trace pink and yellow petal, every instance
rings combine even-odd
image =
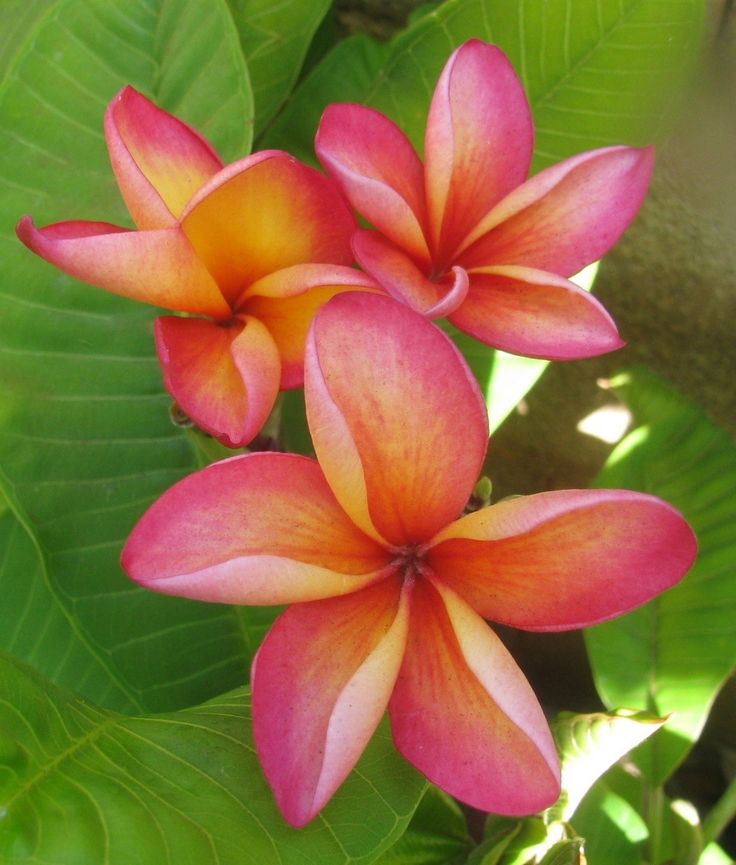
[[[74,221],[53,224],[37,229],[29,216],[21,218],[16,230],[21,241],[35,253],[71,276],[111,292],[143,302],[175,310],[224,318],[230,316],[230,309],[216,283],[198,258],[184,234],[177,227],[150,231],[131,231],[106,223]]]
[[[173,226],[196,191],[222,168],[222,162],[210,144],[190,126],[158,107],[129,85],[112,100],[105,117],[105,131],[111,162],[121,193],[136,224],[142,229],[163,228]]]
[[[275,623],[258,652],[253,675],[253,705],[254,735],[259,758],[285,819],[296,828],[305,825],[325,806],[359,758],[386,709],[404,651],[408,620],[408,601],[396,577],[391,577],[351,595],[292,606]]]
[[[315,142],[316,153],[324,166],[337,181],[353,207],[393,242],[419,261],[429,263],[429,253],[424,232],[426,221],[424,194],[423,166],[413,147],[399,127],[378,111],[357,104],[333,104],[327,108],[320,123]]]
[[[454,325],[484,343],[511,353],[554,360],[568,360],[591,357],[615,350],[624,345],[614,321],[597,299],[573,283],[554,274],[525,267],[500,266],[478,269],[470,273],[470,287],[464,302],[448,317]]]
[[[203,429],[230,447],[242,447],[254,438],[262,428],[272,409],[278,392],[281,373],[277,347],[264,325],[256,319],[241,316],[224,326],[204,319],[168,316],[156,320],[156,342],[166,386],[183,411]]]
[[[214,602],[265,605],[312,600],[353,592],[376,580],[388,563],[385,552],[356,528],[336,502],[316,461],[295,455],[254,453],[219,462],[191,475],[172,487],[146,512],[129,537],[122,555],[122,565],[131,578],[155,591]]]
[[[693,564],[698,545],[690,527],[675,509],[656,497],[625,490],[559,491],[507,500],[462,518],[439,534],[429,554],[429,563],[437,575],[463,597],[483,617],[522,629],[548,631],[587,627],[631,610],[678,582]]]
[[[430,322],[390,298],[378,295],[350,293],[335,297],[318,312],[307,342],[305,361],[305,391],[308,419],[317,455],[336,496],[352,519],[366,532],[397,546],[426,541],[462,511],[475,483],[484,457],[488,432],[486,411],[477,384],[452,342]]]
[[[252,294],[241,306],[244,312],[260,320],[268,330],[277,346],[281,361],[281,389],[292,389],[303,386],[304,374],[304,353],[307,334],[315,313],[323,304],[336,295],[348,291],[378,291],[374,281],[366,274],[351,268],[325,265],[295,265],[261,280],[253,286],[255,291],[269,291],[273,294]]]
[[[653,169],[654,148],[639,149],[620,146],[591,151],[570,158],[539,173],[512,192],[478,224],[457,260],[461,266],[472,268],[495,264],[513,264],[554,272],[564,276],[570,276],[604,255],[618,240],[635,216],[645,196]]]
[[[559,766],[554,744],[542,711],[526,679],[505,648],[483,620],[454,593],[431,578],[418,580],[413,592],[409,635],[404,659],[389,706],[394,742],[403,756],[443,790],[474,807],[499,814],[514,816],[538,812],[554,803],[559,794]]]
[[[193,199],[182,218],[182,228],[229,301],[234,305],[251,283],[274,271],[302,263],[352,264],[350,237],[355,228],[355,222],[334,182],[285,153],[272,151],[247,158],[224,169]]]
[[[482,217],[507,194],[526,179],[530,164],[533,145],[533,128],[531,114],[522,85],[505,55],[495,46],[474,39],[465,43],[451,55],[436,86],[427,123],[425,142],[425,178],[434,263],[444,269],[452,262],[453,255],[464,239]]]

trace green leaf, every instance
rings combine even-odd
[[[157,596],[133,586],[121,572],[118,559],[122,543],[139,515],[163,490],[198,464],[184,432],[172,426],[151,333],[155,310],[72,281],[31,254],[16,240],[11,226],[20,215],[31,212],[40,224],[77,217],[118,222],[127,218],[108,161],[102,128],[105,105],[128,82],[201,129],[228,158],[243,154],[249,146],[250,92],[237,33],[223,0],[203,4],[195,0],[132,0],[123,4],[109,0],[61,0],[26,35],[0,93],[0,191],[3,319],[0,332],[0,489],[8,498],[18,524],[5,523],[8,541],[3,574],[3,609],[13,617],[14,629],[0,628],[0,642],[37,664],[47,674],[69,685],[76,668],[76,690],[101,704],[123,711],[161,710],[191,704],[242,683],[270,611],[249,612]]]
[[[464,814],[454,800],[434,786],[429,786],[411,820],[407,829],[400,839],[376,861],[376,865],[462,865],[465,861],[472,844]]]
[[[235,24],[239,32],[242,48],[248,63],[255,103],[255,135],[259,134],[284,102],[295,84],[313,36],[331,5],[329,0],[284,0],[276,4],[271,0],[228,0]]]
[[[551,726],[560,756],[562,769],[562,797],[550,811],[557,819],[569,820],[590,787],[616,762],[636,746],[660,729],[666,719],[657,718],[645,713],[622,709],[616,712],[606,713],[601,712],[578,715],[567,712],[560,713]]]
[[[646,144],[656,136],[663,112],[669,109],[683,72],[696,57],[704,16],[703,0],[635,0],[572,4],[567,0],[495,0],[450,0],[415,21],[383,50],[362,40],[349,48],[339,45],[298,91],[267,138],[273,146],[297,146],[303,159],[311,155],[311,141],[321,112],[330,101],[360,101],[380,109],[397,121],[417,146],[421,146],[429,100],[442,67],[453,49],[473,36],[497,43],[508,55],[525,84],[537,126],[535,170],[592,147],[621,143]]]
[[[637,428],[616,448],[595,484],[600,487],[624,487],[658,495],[679,508],[695,530],[699,544],[699,557],[693,569],[679,585],[632,613],[586,631],[585,637],[596,685],[606,706],[636,706],[659,715],[673,714],[665,729],[636,751],[637,762],[653,784],[661,784],[677,766],[699,734],[715,696],[736,663],[736,597],[732,568],[736,555],[736,447],[730,437],[707,418],[702,411],[648,371],[634,370],[614,381],[615,390],[633,413]]]
[[[576,830],[585,840],[585,852],[591,865],[637,865],[641,862],[643,843],[648,837],[647,826],[637,810],[624,798],[609,788],[605,780],[597,782],[586,795],[576,812],[572,822]]]
[[[88,865],[105,862],[144,865],[244,865],[314,865],[368,865],[403,831],[425,788],[425,781],[396,754],[385,725],[374,738],[360,762],[320,817],[303,830],[290,829],[281,818],[258,765],[250,734],[250,697],[242,688],[193,708],[171,714],[129,717],[105,711],[43,681],[33,670],[11,659],[0,658],[0,806],[0,860],[18,865]],[[356,820],[356,814],[370,814],[370,820]]]
[[[581,859],[582,845],[582,840],[578,838],[574,839],[567,839],[560,841],[553,845],[543,858],[539,861],[539,865],[579,865],[583,860]]]

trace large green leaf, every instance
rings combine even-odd
[[[403,831],[424,790],[426,782],[396,754],[385,727],[374,737],[361,761],[320,817],[303,830],[291,830],[279,815],[258,764],[250,734],[250,697],[242,688],[197,707],[166,715],[128,717],[101,710],[46,682],[24,665],[0,656],[0,861],[19,865],[91,865],[97,863],[152,865],[347,865],[370,864]],[[360,814],[370,814],[370,819],[355,819]]]
[[[507,53],[525,84],[537,126],[535,170],[591,147],[620,143],[646,143],[656,136],[663,111],[672,106],[672,91],[680,73],[695,58],[704,16],[703,0],[598,0],[588,3],[574,3],[570,0],[448,0],[398,35],[387,49],[369,48],[366,40],[338,46],[302,85],[268,136],[270,144],[298,150],[302,158],[313,158],[311,142],[321,112],[330,101],[361,101],[385,112],[400,124],[417,146],[421,145],[429,101],[440,71],[451,51],[465,40],[476,36],[496,43]]]
[[[651,780],[659,784],[670,774],[698,736],[717,691],[736,663],[736,596],[734,574],[736,552],[736,446],[726,433],[712,423],[700,410],[648,371],[635,370],[614,381],[615,389],[634,414],[637,428],[617,447],[595,484],[602,487],[622,487],[653,493],[677,506],[696,530],[700,554],[694,568],[680,584],[647,605],[623,617],[588,630],[585,636],[594,676],[601,697],[608,706],[628,705],[663,715],[674,713],[664,729],[637,750],[638,762]]]
[[[271,0],[228,0],[249,68],[255,103],[255,135],[260,133],[288,96],[296,81],[314,33],[330,7],[330,0],[284,0],[276,4]]]
[[[74,282],[28,252],[16,239],[11,226],[20,215],[30,212],[41,224],[67,218],[126,220],[108,161],[101,127],[105,107],[117,90],[129,82],[203,130],[227,158],[244,154],[249,146],[250,90],[238,38],[224,0],[203,4],[195,0],[133,0],[124,4],[109,0],[56,2],[27,34],[0,93],[0,192],[3,318],[0,327],[0,481],[18,521],[5,523],[9,543],[3,573],[3,611],[13,622],[12,634],[3,627],[0,640],[67,685],[75,673],[77,690],[102,704],[124,711],[175,707],[193,703],[245,681],[248,658],[263,630],[265,612],[252,619],[233,609],[159,597],[134,587],[122,574],[117,561],[124,538],[143,509],[169,485],[196,466],[195,454],[183,433],[171,425],[151,333],[154,310]]]

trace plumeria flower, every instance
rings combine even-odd
[[[315,308],[339,291],[375,285],[366,275],[353,269],[350,238],[356,223],[332,181],[279,150],[262,151],[225,167],[211,145],[191,127],[162,110],[129,86],[114,98],[104,118],[109,155],[124,201],[139,230],[133,231],[102,222],[67,221],[37,229],[28,216],[19,221],[18,236],[34,252],[72,276],[124,296],[189,315],[160,317],[155,324],[156,345],[167,388],[187,415],[229,447],[247,444],[259,431],[270,412],[280,388],[294,388],[302,385],[304,341]]]
[[[430,318],[447,316],[453,325],[485,343],[516,354],[562,360],[594,356],[623,346],[615,325],[600,303],[567,279],[608,251],[635,216],[647,189],[653,165],[653,150],[618,146],[581,153],[527,179],[533,151],[533,122],[523,88],[507,58],[497,47],[472,39],[453,52],[441,75],[430,106],[424,145],[424,165],[404,133],[382,113],[358,104],[335,104],[326,108],[316,139],[316,151],[322,163],[339,183],[350,202],[377,230],[358,230],[352,243],[357,260],[390,294]]]
[[[632,609],[677,582],[691,565],[696,551],[693,534],[679,513],[656,497],[623,490],[563,491],[510,499],[461,517],[484,460],[488,431],[486,411],[478,387],[453,344],[430,322],[387,296],[351,293],[334,298],[318,311],[308,337],[305,361],[305,389],[308,419],[319,462],[302,456],[268,453],[247,454],[214,464],[176,484],[151,507],[132,532],[121,559],[130,577],[156,591],[209,601],[242,604],[292,604],[274,624],[257,653],[252,679],[255,744],[283,816],[296,827],[308,823],[325,805],[356,762],[388,706],[396,748],[420,771],[449,793],[478,808],[512,816],[535,812],[552,804],[559,794],[559,763],[545,717],[525,677],[484,618],[529,630],[552,631],[588,626]]]

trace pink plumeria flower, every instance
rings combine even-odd
[[[594,356],[623,346],[615,325],[601,303],[567,279],[608,251],[633,219],[645,195],[653,165],[653,150],[618,146],[582,153],[528,178],[533,149],[533,122],[523,88],[507,58],[497,47],[472,39],[453,52],[441,75],[431,103],[424,142],[424,166],[405,134],[383,114],[358,104],[335,104],[326,108],[316,139],[316,151],[322,163],[338,182],[351,203],[377,230],[358,230],[352,242],[357,260],[390,294],[430,318],[445,316],[459,329],[492,346],[520,355],[564,360]]]
[[[461,517],[484,460],[488,431],[486,411],[478,387],[453,344],[430,322],[386,296],[352,293],[334,298],[317,312],[306,344],[305,385],[308,419],[319,462],[299,455],[254,453],[214,464],[178,483],[151,507],[131,533],[121,560],[130,577],[156,591],[209,601],[242,604],[292,604],[273,625],[257,655],[252,683],[255,744],[284,818],[296,827],[308,823],[325,805],[353,767],[388,706],[396,748],[420,771],[449,793],[478,808],[512,816],[535,812],[552,804],[559,794],[559,763],[545,717],[525,677],[484,618],[530,630],[563,630],[598,623],[641,604],[682,578],[697,550],[693,534],[679,513],[656,497],[623,490],[566,491],[514,498]]]
[[[200,426],[230,447],[243,446],[258,433],[272,408],[279,390],[303,385],[303,352],[308,326],[317,307],[337,292],[375,285],[371,279],[351,267],[350,237],[356,224],[333,182],[280,150],[262,151],[225,167],[211,145],[188,125],[162,110],[129,86],[112,99],[105,118],[105,132],[112,165],[123,197],[139,230],[134,232],[108,223],[68,221],[37,229],[28,216],[18,223],[18,236],[34,252],[72,276],[127,297],[190,315],[159,317],[154,330],[166,386],[183,410]]]

